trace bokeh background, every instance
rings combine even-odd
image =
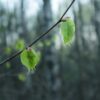
[[[33,46],[36,51],[41,53],[41,59],[34,72],[28,73],[26,68],[21,64],[19,56],[8,62],[3,65],[0,65],[0,100],[100,100],[100,0],[76,0],[74,4],[71,8],[66,15],[71,17],[75,22],[76,27],[75,38],[71,44],[64,46],[62,40],[60,30],[60,26],[55,27],[50,33]],[[23,44],[27,45],[31,43],[34,39],[47,30],[55,23],[56,23],[65,10],[68,6],[72,0],[0,0],[0,62],[9,57],[23,47]]]

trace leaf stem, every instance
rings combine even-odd
[[[1,62],[0,65],[2,65],[7,62],[11,60],[19,55],[26,49],[32,46],[36,43],[42,39],[40,38],[42,38],[46,35],[53,29],[61,22],[62,22],[63,18],[68,11],[71,7],[75,1],[76,0],[73,0],[63,14],[57,22],[44,33],[42,34],[38,37],[31,43],[30,43],[28,47],[26,47],[22,50],[19,51],[10,57]]]

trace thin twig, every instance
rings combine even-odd
[[[76,0],[73,0],[66,10],[65,11],[58,21],[50,28],[44,33],[42,34],[38,37],[30,44],[29,45],[29,46],[20,51],[16,53],[10,57],[1,62],[0,65],[1,65],[11,60],[19,55],[26,49],[32,46],[37,42],[40,40],[42,39],[40,38],[42,38],[47,34],[54,28],[61,22],[62,22],[62,20],[65,15],[71,7],[72,5],[75,1]]]

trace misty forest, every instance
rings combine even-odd
[[[100,100],[100,0],[0,0],[0,100]],[[67,28],[67,26],[73,25],[66,19],[70,17],[75,25],[75,26]],[[30,59],[26,59],[25,52],[21,51],[24,48],[29,50],[26,50],[27,54],[31,51],[34,50],[33,52],[29,53],[28,58]],[[61,28],[67,30],[66,34],[62,34]],[[72,33],[72,38],[68,43],[64,44],[70,37]],[[60,25],[64,23],[68,23],[62,28]],[[14,57],[11,56],[17,53]],[[47,32],[45,36],[42,35]],[[73,28],[73,27],[75,27],[75,32]],[[51,29],[49,28],[54,27]],[[34,69],[33,67],[34,64]]]

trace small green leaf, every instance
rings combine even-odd
[[[66,44],[71,42],[74,36],[75,30],[75,25],[73,20],[69,17],[68,16],[66,20],[63,20],[65,21],[61,23],[61,33],[63,37],[64,43]]]
[[[25,44],[23,39],[19,39],[16,43],[15,47],[17,51],[18,50],[22,50],[25,46]]]
[[[6,47],[5,49],[5,53],[8,55],[11,54],[12,50],[10,47]]]
[[[27,49],[29,50],[24,50],[21,54],[20,56],[22,64],[30,71],[35,70],[35,68],[38,63],[40,58],[39,54],[35,52],[32,48]]]
[[[26,77],[24,73],[19,73],[18,75],[18,79],[21,81],[25,81],[26,79]]]
[[[5,66],[8,70],[11,66],[11,63],[10,62],[6,62],[8,63],[5,63]]]

